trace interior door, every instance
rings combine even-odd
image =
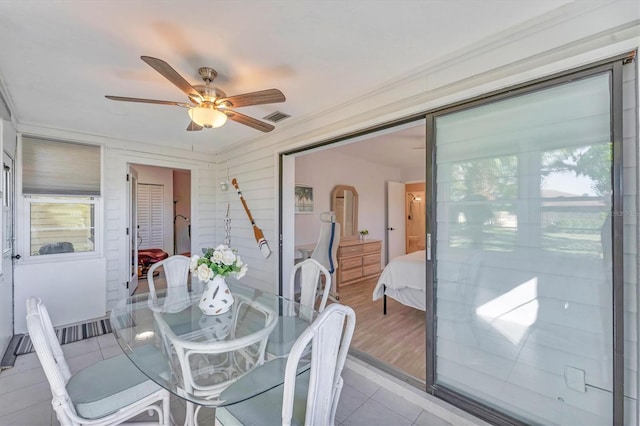
[[[152,248],[164,248],[164,189],[163,185],[153,184],[139,184],[137,187],[137,218],[139,247],[143,249]]]
[[[0,354],[4,353],[13,335],[14,321],[14,317],[13,302],[14,298],[13,285],[13,264],[14,228],[13,211],[14,189],[13,160],[6,152],[3,155],[2,193],[2,275],[0,278]]]
[[[392,259],[406,253],[405,234],[405,184],[399,182],[387,181],[387,263]]]
[[[129,295],[133,294],[137,288],[138,284],[138,272],[139,268],[138,261],[138,225],[137,221],[138,175],[137,171],[129,164],[128,177],[128,190],[129,212],[128,218],[129,246],[129,251],[131,254],[131,262],[128,280],[129,284]]]

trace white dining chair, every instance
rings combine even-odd
[[[223,390],[244,374],[264,363],[267,339],[277,322],[277,314],[270,308],[237,293],[232,310],[225,314],[208,316],[198,313],[198,323],[194,330],[184,334],[177,333],[173,330],[183,328],[180,323],[170,324],[162,313],[154,312],[155,321],[166,352],[174,362],[173,369],[182,390],[190,396],[184,395],[186,402],[186,410],[185,425],[197,425],[197,417],[201,406],[189,401],[194,398],[204,402],[217,398]],[[254,330],[238,329],[239,317],[246,314],[254,316],[261,326]]]
[[[284,369],[284,383],[257,396],[239,403],[216,409],[216,420],[224,426],[239,425],[334,425],[336,411],[344,381],[341,376],[354,330],[356,318],[355,313],[350,307],[339,304],[330,304],[296,341],[286,361]],[[248,386],[252,387],[260,384],[265,375],[278,373],[282,360],[277,359],[266,363],[237,381],[222,393],[222,399],[233,398],[234,393],[241,392]],[[299,375],[299,363],[310,341],[312,344],[311,367]]]
[[[150,416],[154,411],[158,417],[157,422],[134,423],[137,425],[154,424],[170,425],[170,393],[150,380],[134,366],[132,362],[123,354],[97,362],[72,375],[54,331],[47,309],[39,298],[31,297],[27,299],[27,326],[30,337],[51,388],[52,396],[52,406],[61,425],[117,425],[146,411]]]
[[[181,310],[190,303],[190,298],[188,290],[188,279],[190,272],[190,258],[182,255],[175,255],[167,258],[152,265],[148,272],[149,302],[151,309],[160,309],[164,311],[177,311]],[[162,265],[165,275],[167,288],[162,304],[159,303],[155,286],[154,277],[154,271]]]
[[[289,352],[297,337],[310,323],[312,319],[310,315],[314,311],[323,312],[328,299],[332,281],[330,272],[324,266],[314,259],[310,258],[295,265],[290,276],[289,283],[290,294],[294,293],[296,277],[300,278],[300,295],[299,304],[309,309],[302,309],[296,313],[292,312],[290,316],[283,316],[279,318],[279,323],[269,338],[267,345],[267,359],[271,359],[284,356]],[[317,294],[320,287],[321,293]]]

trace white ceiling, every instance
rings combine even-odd
[[[559,7],[571,0],[539,0],[535,1],[477,0],[282,1],[260,0],[228,1],[199,0],[177,1],[136,0],[122,1],[82,0],[51,1],[0,0],[0,81],[18,123],[214,153],[227,145],[259,138],[262,132],[230,121],[222,128],[191,132],[184,131],[189,121],[186,110],[178,107],[109,101],[105,94],[186,102],[188,98],[182,92],[139,58],[142,54],[163,59],[192,84],[202,83],[196,71],[201,66],[212,66],[220,73],[214,84],[230,95],[278,87],[288,99],[285,103],[239,108],[239,112],[260,119],[277,109],[293,116],[275,125],[278,130],[376,90],[440,57]]]
[[[337,152],[351,157],[385,166],[404,169],[424,168],[426,163],[426,129],[424,120],[420,120],[393,128],[362,136],[340,143],[331,146],[332,152]]]

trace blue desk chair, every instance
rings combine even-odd
[[[310,257],[316,260],[327,269],[333,277],[338,267],[337,257],[337,253],[340,241],[341,232],[340,223],[336,223],[336,215],[332,212],[325,212],[320,214],[321,225],[319,238],[315,248]],[[337,296],[337,292],[332,288],[332,292]]]

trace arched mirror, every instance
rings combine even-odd
[[[341,227],[341,240],[358,239],[358,193],[354,187],[345,185],[338,185],[332,190],[331,208],[336,216],[336,221],[340,223]]]

